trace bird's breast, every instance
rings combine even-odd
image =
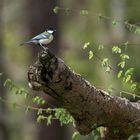
[[[39,42],[40,43],[45,45],[50,43],[53,39],[53,35],[49,35],[51,36],[48,38],[40,39]]]

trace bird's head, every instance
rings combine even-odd
[[[51,34],[53,34],[56,30],[52,28],[47,28],[46,31],[47,32]]]

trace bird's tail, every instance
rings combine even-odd
[[[28,42],[24,42],[19,45],[21,46],[31,43],[31,41],[26,41]]]

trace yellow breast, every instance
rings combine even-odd
[[[53,40],[53,35],[50,35],[50,37],[46,39],[40,39],[39,42],[41,44],[47,45],[48,44]]]

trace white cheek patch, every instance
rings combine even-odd
[[[52,30],[48,30],[47,32],[51,34],[55,31]]]

